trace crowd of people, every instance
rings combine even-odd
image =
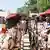
[[[21,49],[21,41],[23,43],[23,41],[21,40],[23,38],[23,35],[25,34],[25,31],[26,31],[26,20],[21,20],[20,18],[22,17],[19,14],[15,14],[14,16],[12,15],[12,16],[11,15],[7,17],[10,17],[10,18],[8,18],[6,19],[4,18],[6,21],[5,21],[6,23],[0,23],[3,24],[2,31],[0,32],[0,50],[17,50],[17,49],[20,50]],[[13,16],[13,17],[12,16]],[[12,18],[11,17],[12,17]],[[3,18],[2,18],[3,19]],[[23,45],[23,44],[22,44]]]
[[[4,22],[4,27],[2,28],[2,31],[0,32],[0,50],[17,50],[17,47],[19,50],[24,47],[21,47],[21,45],[23,45],[24,43],[22,39],[24,35],[27,31],[28,26],[30,24],[31,30],[28,29],[28,32],[31,31],[31,32],[33,39],[36,37],[37,34],[38,41],[37,41],[37,39],[35,40],[35,43],[37,44],[36,41],[38,42],[38,44],[39,46],[38,46],[39,48],[47,48],[46,46],[48,46],[48,48],[50,48],[50,42],[49,41],[50,41],[50,34],[49,34],[50,33],[50,18],[49,17],[41,17],[41,18],[37,18],[37,21],[35,19],[33,20],[33,19],[29,21],[29,20],[27,21],[27,20],[25,20],[25,18],[21,18],[21,13],[20,16],[19,16],[19,14],[17,16],[16,15],[15,16],[14,15],[11,15],[15,17],[12,17],[10,16],[10,19],[8,18],[8,19],[6,19],[7,20],[7,23],[5,24]],[[31,41],[30,41],[30,44],[31,44]],[[21,44],[21,41],[23,44]],[[29,38],[31,37],[31,35],[30,36]],[[24,15],[22,17],[24,17]],[[20,17],[19,19],[18,17]],[[38,31],[38,33],[36,31]],[[30,23],[30,22],[32,22]],[[6,25],[7,24],[7,26]],[[21,18],[21,19],[20,19]],[[28,22],[28,23],[27,23]],[[29,23],[29,24],[28,23]],[[27,24],[28,24],[28,25]],[[35,36],[34,35],[35,35]],[[33,41],[34,42],[34,41]],[[31,47],[32,47],[32,46]]]

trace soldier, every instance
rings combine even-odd
[[[14,42],[12,38],[9,34],[6,28],[6,27],[5,23],[2,28],[2,30],[0,36],[0,45],[1,43],[0,48],[2,50],[12,50],[14,46]]]

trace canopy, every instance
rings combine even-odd
[[[16,14],[10,14],[7,16],[7,20],[9,18],[12,18],[16,16]]]
[[[7,28],[10,28],[14,26],[18,23],[21,18],[20,14],[14,13],[8,15],[6,21],[7,19]]]
[[[6,19],[14,19],[19,20],[21,16],[19,16],[21,15],[16,13],[12,13],[8,15]]]
[[[49,9],[45,11],[45,14],[50,14],[50,9]]]
[[[49,9],[44,12],[39,15],[41,16],[46,15],[50,15],[50,9]]]
[[[44,13],[40,13],[40,16],[42,16],[46,14],[43,12]]]

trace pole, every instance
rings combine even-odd
[[[35,18],[36,30],[36,34],[38,35],[37,24],[37,18]],[[36,38],[36,50],[38,50],[38,37],[37,35]]]

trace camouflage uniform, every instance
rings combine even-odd
[[[4,49],[2,50],[8,50],[13,48],[14,47],[14,43],[13,40],[10,35],[2,33],[0,35],[0,50]],[[10,44],[11,42],[11,46]],[[9,46],[10,46],[10,47],[9,48]]]

